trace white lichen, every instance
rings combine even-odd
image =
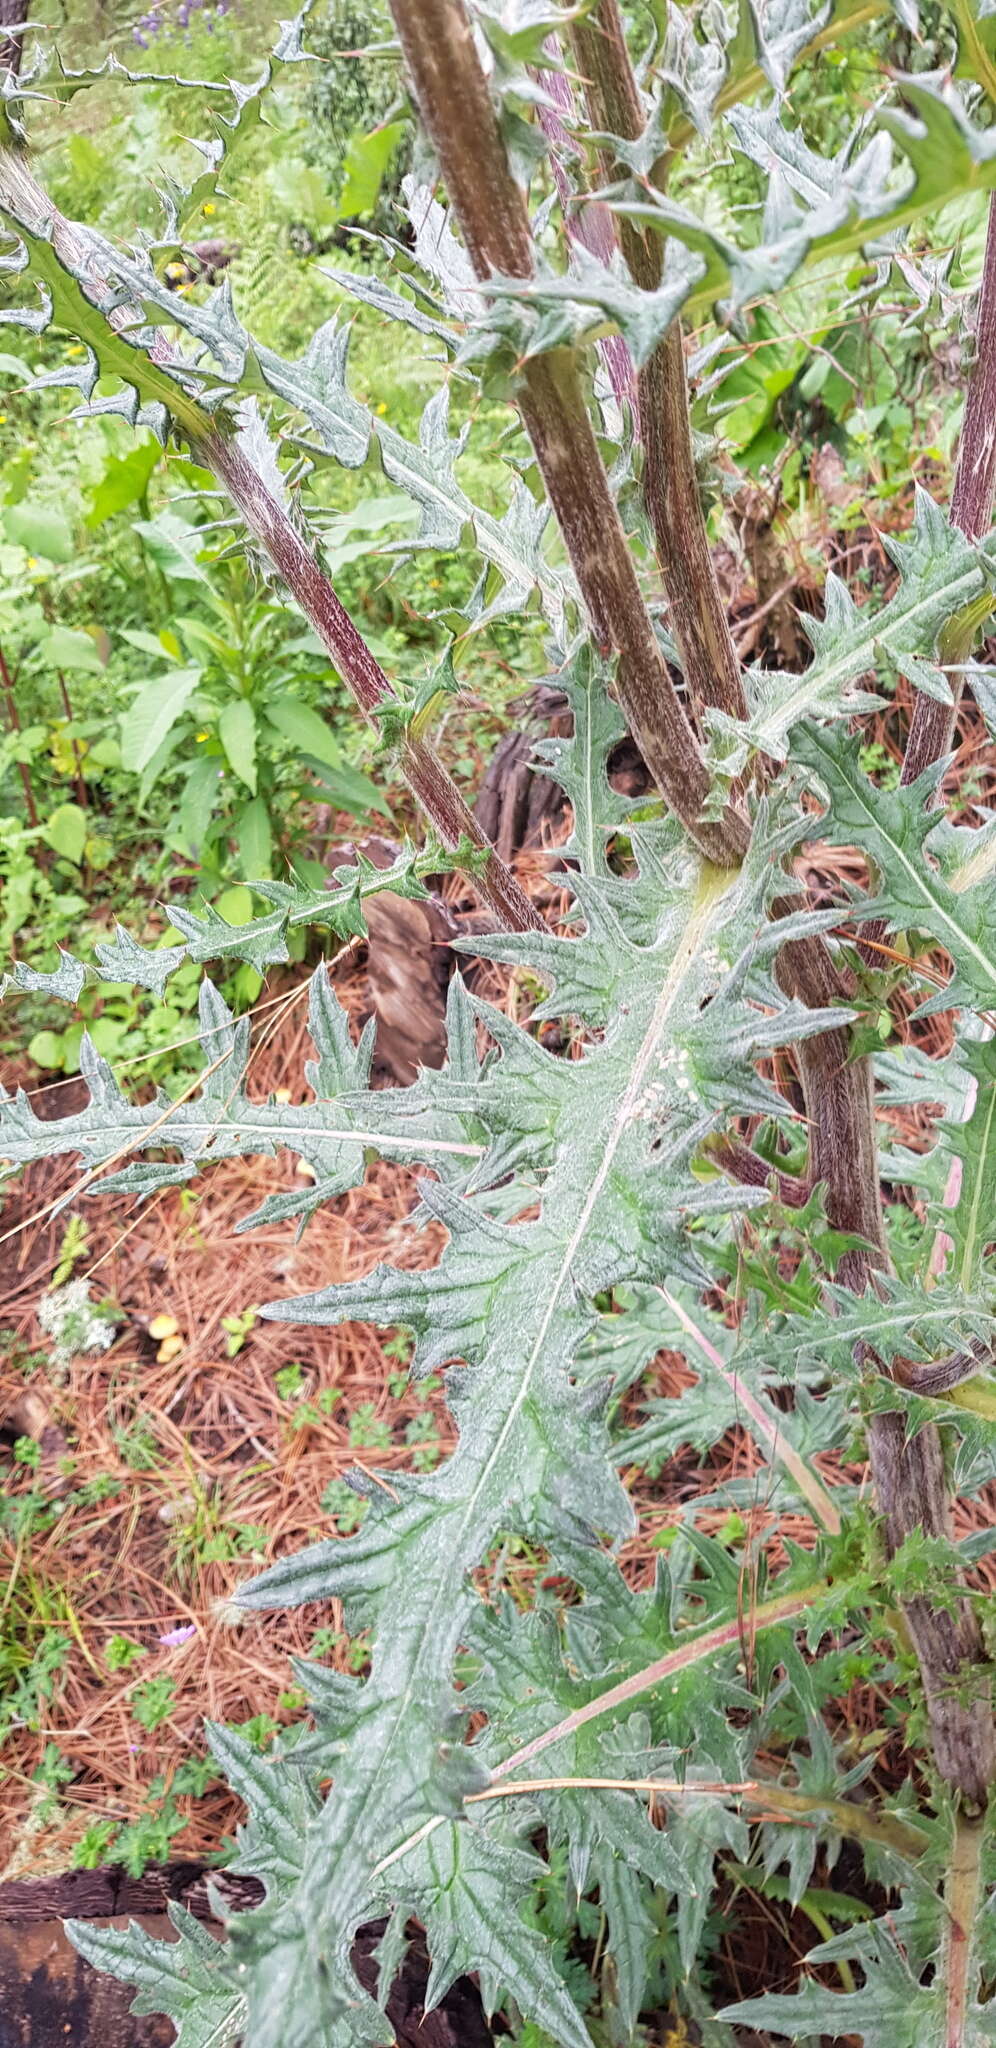
[[[46,1292],[39,1301],[37,1314],[40,1327],[52,1344],[52,1366],[57,1373],[65,1373],[75,1358],[105,1352],[114,1341],[117,1316],[108,1303],[91,1301],[89,1284],[84,1278],[76,1278]]]

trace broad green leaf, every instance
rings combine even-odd
[[[254,795],[257,787],[256,750],[256,719],[252,704],[244,696],[225,702],[219,718],[219,734],[232,770]]]
[[[183,713],[188,701],[201,682],[203,673],[197,668],[174,668],[153,679],[142,687],[123,717],[121,727],[122,761],[125,767],[135,771],[144,771]]]
[[[272,828],[269,814],[264,798],[257,796],[250,803],[240,806],[234,818],[234,833],[242,872],[256,880],[267,878],[270,874],[272,861]]]
[[[344,157],[345,176],[338,203],[340,217],[348,220],[368,214],[376,203],[386,170],[405,132],[405,124],[399,121],[385,124],[366,135],[355,135],[351,138]]]
[[[246,928],[252,921],[252,890],[242,883],[228,888],[220,895],[214,908],[216,915],[231,927]]]
[[[139,444],[122,456],[111,456],[92,491],[85,523],[91,530],[98,528],[117,513],[144,499],[152,476],[160,460],[161,450],[155,438]]]
[[[67,802],[57,807],[48,817],[45,827],[45,836],[49,844],[57,854],[77,865],[82,862],[88,830],[87,813],[75,802]]]
[[[187,779],[178,807],[177,822],[182,845],[191,853],[199,853],[218,803],[223,768],[217,756],[204,754],[194,762]]]
[[[265,713],[267,720],[285,738],[301,751],[334,768],[340,767],[342,758],[341,749],[329,727],[319,715],[307,705],[288,697],[267,702]]]
[[[325,793],[334,806],[361,818],[373,811],[389,819],[392,815],[391,806],[384,792],[360,770],[345,761],[333,767],[318,763],[311,764],[318,788]]]
[[[47,1070],[59,1069],[63,1066],[64,1048],[63,1036],[50,1030],[44,1030],[34,1034],[28,1043],[27,1049],[28,1057],[38,1066]]]
[[[25,548],[30,555],[40,556],[51,562],[63,564],[72,560],[75,551],[72,529],[64,515],[53,507],[23,499],[19,504],[8,506],[3,515],[7,538]]]
[[[214,587],[206,569],[199,559],[202,537],[197,529],[172,512],[164,511],[151,521],[135,521],[133,529],[139,536],[150,557],[162,572],[169,587],[176,583],[197,585],[214,599]]]
[[[106,666],[90,633],[56,625],[39,641],[38,651],[52,667],[100,674]]]

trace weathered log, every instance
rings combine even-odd
[[[165,2048],[174,2036],[170,2022],[128,2013],[135,1990],[84,1965],[66,1938],[61,1922],[69,1917],[123,1924],[135,1917],[154,1937],[169,1938],[172,1930],[164,1909],[174,1900],[213,1926],[208,1885],[214,1884],[230,1907],[241,1911],[260,1901],[263,1887],[254,1880],[208,1871],[196,1863],[149,1867],[138,1880],[113,1867],[0,1884],[0,2048],[91,2048]],[[409,1949],[388,2000],[387,2015],[399,2048],[494,2048],[475,1982],[458,1978],[437,2010],[427,2015],[423,2009],[430,1963],[419,1928],[411,1926]],[[373,1992],[377,1974],[375,1953],[385,1922],[359,1929],[354,1946],[353,1964],[361,1984]]]

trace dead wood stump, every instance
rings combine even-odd
[[[232,1906],[242,1909],[259,1902],[263,1889],[255,1880],[228,1877],[193,1863],[151,1867],[136,1881],[117,1869],[73,1872],[0,1884],[0,2048],[155,2048],[168,2048],[174,2030],[166,2019],[132,2016],[128,2010],[136,1990],[92,1969],[74,1952],[61,1926],[65,1918],[83,1918],[124,1926],[133,1917],[154,1937],[169,1938],[173,1930],[164,1910],[168,1901],[177,1900],[220,1933],[220,1925],[212,1920],[207,1888],[212,1880]],[[419,1929],[411,1927],[411,1944],[388,2001],[387,2014],[399,2048],[494,2048],[475,1981],[458,1978],[437,2010],[427,2015],[423,2009],[430,1961]],[[378,1973],[374,1955],[385,1922],[359,1929],[352,1959],[359,1981],[372,1993]]]

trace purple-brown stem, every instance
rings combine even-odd
[[[15,78],[19,75],[23,53],[23,40],[27,22],[27,0],[0,0],[0,70],[9,70]]]
[[[320,565],[256,470],[233,440],[218,432],[197,444],[196,455],[218,478],[299,605],[364,714],[374,723],[377,707],[395,695],[388,680],[348,616]],[[483,857],[474,871],[478,886],[504,929],[543,929],[543,920],[483,832],[446,770],[422,740],[411,737],[401,747],[401,766],[407,783],[445,845],[452,849],[469,840]]]
[[[685,679],[697,707],[713,706],[738,719],[748,716],[741,672],[716,575],[701,507],[691,432],[688,391],[680,324],[673,322],[639,374],[638,396],[641,437],[644,448],[644,496]],[[645,117],[616,0],[600,0],[590,13],[572,25],[571,38],[582,77],[591,125],[598,131],[636,140],[644,128]],[[659,288],[664,268],[660,238],[623,220],[618,234],[622,251],[635,282],[646,292]],[[626,173],[607,156],[602,163],[607,178]],[[651,182],[664,183],[667,166],[663,158],[651,173]]]
[[[837,1266],[837,1278],[859,1295],[874,1288],[876,1275],[889,1267],[882,1217],[874,1123],[873,1070],[868,1057],[851,1058],[850,1031],[844,1028],[803,1041],[798,1048],[810,1125],[810,1168],[813,1181],[825,1185],[828,1215],[836,1228],[862,1236],[866,1245],[847,1251]],[[904,1612],[919,1662],[938,1772],[971,1806],[983,1806],[996,1773],[996,1744],[986,1654],[978,1621],[967,1600],[950,1611],[920,1597],[904,1603]],[[915,1531],[943,1539],[951,1538],[951,1512],[940,1432],[930,1423],[907,1438],[907,1417],[900,1408],[870,1415],[868,1426],[869,1458],[889,1556]]]
[[[981,539],[991,526],[996,485],[996,194],[991,199],[979,302],[974,358],[969,375],[951,508],[951,520],[971,540]],[[917,691],[902,772],[902,782],[907,785],[951,750],[963,680],[958,666],[969,658],[977,637],[977,626],[968,623],[960,635],[956,629],[947,639],[944,654],[951,667],[948,678],[954,702],[947,706]]]
[[[707,1147],[710,1157],[720,1169],[741,1185],[764,1188],[774,1185],[778,1199],[787,1207],[804,1208],[812,1190],[808,1181],[784,1170],[765,1159],[735,1134],[729,1134],[717,1139]]]
[[[5,696],[12,731],[18,733],[22,730],[14,694],[14,682],[2,648],[0,648],[0,680]],[[19,761],[18,766],[29,824],[34,829],[38,828],[39,820],[29,768],[27,762]]]
[[[596,201],[578,207],[579,189],[568,174],[565,159],[573,150],[567,127],[557,110],[540,100],[537,109],[538,119],[550,146],[550,159],[568,238],[582,246],[606,266],[610,265],[617,246],[612,217],[607,207]],[[638,400],[637,377],[628,346],[621,334],[609,334],[597,343],[616,399],[631,404],[638,429]],[[574,113],[570,83],[561,70],[553,69],[540,73],[540,84],[567,117]],[[551,37],[546,48],[554,44]]]
[[[996,1775],[996,1758],[991,1691],[979,1621],[966,1602],[952,1616],[934,1608],[927,1599],[910,1601],[905,1609],[923,1675],[937,1764],[942,1775],[976,1806],[984,1806]],[[990,527],[996,483],[996,196],[991,200],[980,296],[974,361],[970,372],[951,508],[952,522],[974,541]],[[899,1412],[873,1416],[869,1426],[869,1451],[890,1552],[915,1531],[950,1537],[950,1506],[939,1432],[929,1426],[907,1443],[905,1417]],[[968,659],[977,636],[977,624],[954,622],[944,641],[953,701],[950,707],[917,693],[902,774],[907,785],[951,749],[962,682],[958,667]]]
[[[82,767],[82,756],[78,741],[74,736],[71,741],[75,765],[75,781],[77,800],[81,808],[86,809],[88,805],[88,794]],[[73,718],[72,707],[63,671],[57,670],[60,692],[67,721],[71,725]]]
[[[519,407],[600,648],[618,657],[616,686],[621,706],[659,788],[707,858],[724,867],[740,864],[750,835],[745,816],[731,805],[716,824],[701,821],[711,785],[696,738],[674,689],[655,634],[594,433],[573,351],[561,347],[522,363]],[[420,115],[433,146],[478,279],[484,284],[494,274],[529,280],[534,274],[531,231],[524,199],[510,171],[496,115],[462,0],[391,0]]]

